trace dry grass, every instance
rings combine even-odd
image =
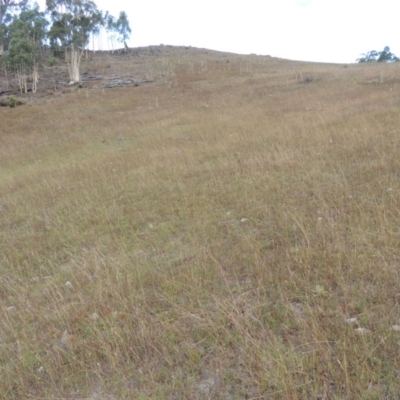
[[[350,66],[297,63],[265,57],[225,55],[193,49],[140,60],[142,64],[126,63],[126,69],[146,66],[165,81],[142,87],[111,90],[85,90],[0,111],[0,283],[0,391],[6,399],[70,398],[112,399],[399,399],[400,308],[398,302],[400,277],[399,182],[400,160],[400,72],[395,65]]]

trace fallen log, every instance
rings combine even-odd
[[[138,80],[134,80],[130,79],[128,80],[124,80],[116,79],[118,80],[114,80],[109,83],[106,84],[102,87],[107,88],[123,87],[128,86],[138,86],[146,83],[150,83],[154,81],[148,79]]]
[[[83,81],[91,81],[100,80],[104,79],[104,77],[100,75],[95,75],[87,73],[83,73],[85,74],[82,74],[81,79]]]

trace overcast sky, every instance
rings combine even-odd
[[[122,9],[127,13],[133,31],[129,45],[133,47],[162,44],[191,46],[244,54],[254,53],[296,60],[344,63],[354,62],[359,55],[370,50],[381,51],[386,45],[390,46],[391,51],[400,57],[400,24],[398,18],[400,6],[396,0],[224,0],[111,0],[94,0],[100,9],[117,16]],[[38,4],[43,5],[46,0],[40,0]]]

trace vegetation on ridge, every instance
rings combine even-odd
[[[396,55],[391,52],[389,46],[385,46],[384,50],[379,52],[375,50],[370,51],[361,55],[363,57],[361,57],[356,60],[358,63],[373,62],[396,62],[400,60]]]
[[[111,46],[115,45],[115,39],[124,44],[126,52],[128,47],[126,41],[130,38],[131,31],[127,14],[121,10],[118,20],[107,12],[100,11],[93,0],[46,0],[46,12],[40,12],[37,3],[31,5],[29,1],[0,0],[0,65],[5,69],[15,73],[18,77],[21,93],[28,93],[28,80],[33,81],[31,89],[35,94],[39,80],[39,69],[42,65],[43,52],[46,47],[50,47],[56,56],[64,55],[68,66],[68,70],[71,83],[80,82],[81,78],[80,72],[81,58],[91,39],[94,40],[104,28],[112,41]]]

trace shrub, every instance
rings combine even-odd
[[[18,104],[18,102],[16,98],[14,97],[16,96],[9,96],[8,100],[8,104],[10,108],[15,108]]]

